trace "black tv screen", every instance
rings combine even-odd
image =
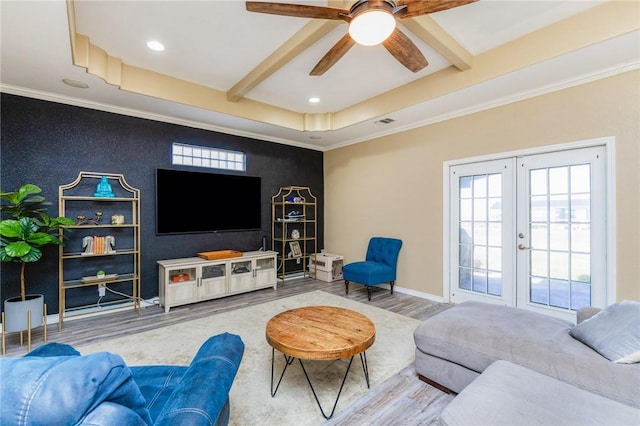
[[[261,178],[252,176],[157,169],[156,176],[156,234],[198,233],[226,231],[255,230],[261,228]]]

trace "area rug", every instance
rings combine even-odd
[[[271,364],[272,349],[265,340],[265,325],[270,318],[283,311],[304,306],[321,305],[336,306],[354,310],[368,316],[376,326],[376,340],[366,353],[371,390],[414,361],[414,349],[413,332],[420,321],[328,293],[320,290],[186,322],[79,347],[79,351],[84,354],[102,351],[117,353],[130,365],[162,364],[188,365],[199,347],[209,336],[224,332],[239,334],[245,343],[245,353],[230,394],[231,410],[230,424],[239,426],[268,425],[321,425],[324,420],[298,362],[289,367],[275,397],[270,396]],[[304,362],[326,414],[331,411],[349,360]],[[336,414],[370,391],[367,387],[360,358],[355,356],[336,409]],[[284,358],[276,350],[276,372],[284,366]]]

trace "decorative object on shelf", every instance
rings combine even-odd
[[[85,216],[84,215],[80,215],[76,216],[77,220],[76,225],[99,225],[102,217],[104,213],[97,211],[99,212],[95,212],[95,214],[94,218],[89,219]]]
[[[96,278],[100,279],[105,278],[106,274],[104,270],[98,270],[96,274]]]
[[[109,184],[107,176],[102,176],[100,181],[96,187],[96,192],[94,193],[94,197],[107,198],[114,198],[115,194],[113,193],[111,185]]]
[[[105,244],[104,249],[106,254],[109,254],[116,253],[115,246],[115,237],[110,235],[108,235],[104,237]]]
[[[101,274],[101,276],[95,275],[97,276],[90,276],[82,277],[82,282],[85,283],[89,283],[99,281],[104,281],[116,279],[118,276],[118,274]]]
[[[61,215],[57,217],[51,217],[46,212],[46,208],[50,205],[41,194],[41,188],[32,184],[27,184],[20,187],[17,191],[11,192],[0,191],[0,211],[9,217],[0,221],[0,261],[5,262],[20,263],[20,296],[15,297],[4,300],[5,312],[2,317],[2,340],[4,353],[5,332],[22,331],[27,330],[29,351],[31,344],[31,326],[45,325],[44,338],[46,343],[46,306],[44,302],[44,297],[40,294],[30,295],[26,293],[25,272],[26,264],[39,261],[42,256],[42,248],[50,244],[63,245],[63,240],[57,235],[60,228],[73,225],[74,221]],[[31,306],[34,300],[37,306]]]
[[[172,275],[171,277],[171,281],[175,283],[179,282],[183,282],[190,281],[190,275],[185,273],[186,274],[180,274]]]
[[[92,236],[85,236],[82,240],[82,246],[84,250],[82,254],[85,255],[90,255],[94,254],[94,237]]]
[[[123,225],[125,222],[124,215],[121,214],[111,215],[111,224],[114,225]]]
[[[305,215],[300,212],[300,211],[295,210],[288,213],[287,216],[288,219],[296,219],[294,220],[304,219]]]
[[[289,242],[289,245],[291,250],[290,254],[291,253],[293,257],[301,257],[302,255],[302,253],[300,245],[298,241],[291,241],[293,242]]]
[[[246,273],[250,272],[249,268],[247,266],[234,264],[232,268],[232,274],[235,274]]]
[[[294,196],[292,197],[288,197],[290,198],[286,200],[289,202],[296,203],[300,203],[304,202],[304,198],[299,196]]]
[[[300,234],[299,230],[295,229],[291,231],[291,238],[295,239],[299,239],[300,238]]]

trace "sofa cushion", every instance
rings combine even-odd
[[[496,361],[458,395],[453,400],[443,411],[440,418],[440,423],[448,426],[473,425],[511,426],[516,425],[582,426],[593,425],[637,425],[640,421],[640,410],[578,388],[566,383],[518,365],[505,361]]]
[[[122,358],[116,355],[103,352],[82,356],[51,356],[51,351],[43,350],[41,356],[32,356],[0,359],[0,398],[1,402],[0,415],[3,424],[55,424],[59,425],[89,423],[93,425],[123,424],[132,425],[140,425],[151,424],[149,413],[145,406],[145,401]]]
[[[640,363],[640,303],[633,301],[623,301],[611,305],[574,327],[570,331],[571,336],[589,346],[608,359],[616,363]]]

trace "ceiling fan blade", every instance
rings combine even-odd
[[[325,73],[329,69],[352,48],[355,42],[348,33],[344,37],[337,42],[317,64],[309,74],[313,76],[319,76]]]
[[[465,5],[476,1],[478,0],[399,0],[397,3],[398,6],[406,6],[406,10],[397,15],[398,17],[403,19],[445,10]]]
[[[393,32],[382,44],[399,62],[414,73],[420,71],[429,64],[426,59],[417,47],[403,32],[396,28]]]
[[[329,7],[291,4],[284,3],[264,2],[246,1],[246,11],[286,16],[310,18],[332,19],[335,20],[345,20],[344,16],[350,12],[347,10]]]

